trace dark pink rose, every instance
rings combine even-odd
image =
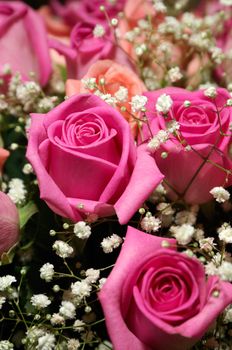
[[[115,350],[188,350],[203,336],[226,306],[232,302],[232,284],[221,281],[217,276],[212,276],[206,279],[203,265],[195,258],[190,258],[185,254],[177,252],[175,246],[175,239],[165,239],[169,244],[171,248],[162,248],[163,238],[146,234],[131,227],[128,227],[126,238],[119,256],[113,269],[99,295],[105,316],[108,331]],[[215,291],[219,291],[219,297],[214,296]]]
[[[62,17],[67,24],[73,26],[79,23],[91,23],[95,25],[101,23],[107,23],[107,19],[105,14],[100,10],[100,6],[104,6],[107,14],[110,18],[118,17],[117,16],[118,13],[123,10],[125,0],[110,1],[108,0],[67,0],[63,6],[58,0],[52,0],[51,5],[55,13],[60,17]]]
[[[166,130],[168,123],[174,120],[178,122],[180,128],[176,136],[170,135],[168,141],[164,142],[153,154],[160,171],[165,175],[168,185],[169,195],[174,199],[184,199],[187,203],[198,204],[206,202],[213,198],[209,192],[214,186],[230,186],[232,183],[232,178],[231,174],[232,162],[229,153],[231,142],[231,136],[230,125],[232,121],[232,107],[225,107],[227,100],[231,98],[229,93],[223,89],[217,89],[217,97],[213,99],[205,96],[203,90],[192,92],[178,88],[167,88],[151,92],[143,93],[148,97],[147,110],[147,114],[153,135],[157,135],[160,130]],[[173,103],[167,118],[161,113],[157,112],[156,105],[157,100],[163,93],[171,96]],[[143,128],[144,140],[149,140],[151,136],[146,124]],[[189,107],[184,106],[185,101],[191,102]],[[220,112],[220,118],[217,116],[216,107]],[[166,158],[161,155],[166,152]]]
[[[154,163],[153,159],[146,151],[144,146],[137,148],[134,143],[129,124],[118,111],[108,105],[96,95],[81,94],[73,96],[46,114],[33,114],[31,127],[29,133],[29,140],[27,156],[33,167],[38,178],[41,198],[45,200],[53,211],[74,221],[82,220],[86,213],[94,213],[100,216],[107,216],[116,213],[121,223],[126,223],[161,181],[163,177]]]
[[[95,26],[90,23],[78,23],[72,30],[70,40],[71,38],[71,42],[70,47],[62,45],[58,42],[54,41],[50,41],[51,46],[57,50],[61,54],[65,56],[67,64],[68,78],[73,79],[81,79],[88,71],[92,64],[99,60],[105,59],[109,59],[113,60],[117,63],[124,64],[128,66],[131,65],[127,55],[119,48],[115,44],[115,40],[113,34],[108,25],[103,26],[105,33],[102,37],[98,37],[94,35],[94,30]]]
[[[1,53],[0,58],[0,70],[1,73],[5,64],[9,64],[13,73],[20,72],[24,80],[25,79],[29,79],[29,73],[34,72],[41,85],[45,85],[48,81],[51,71],[51,61],[49,55],[49,50],[47,40],[45,27],[39,15],[28,6],[21,2],[5,1],[0,1],[0,49]]]
[[[18,241],[19,237],[19,217],[17,209],[15,205],[12,201],[7,195],[0,191],[0,256],[5,252],[6,252]]]

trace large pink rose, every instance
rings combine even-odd
[[[229,149],[231,144],[231,136],[230,125],[232,121],[232,107],[223,107],[231,96],[225,89],[217,89],[217,97],[213,99],[205,96],[203,90],[192,92],[183,89],[175,88],[167,88],[151,92],[143,93],[148,97],[147,110],[147,114],[153,135],[157,135],[158,131],[167,129],[167,123],[176,120],[179,124],[180,128],[177,136],[171,135],[168,140],[159,147],[153,154],[157,164],[169,184],[169,194],[174,199],[184,199],[187,203],[199,204],[209,201],[212,197],[209,192],[214,186],[230,186],[232,183],[231,171],[232,163],[229,153]],[[163,114],[156,111],[156,104],[158,97],[164,94],[172,96],[173,104],[166,119]],[[146,124],[143,128],[144,139],[149,140],[151,136]],[[189,107],[185,107],[184,102],[187,101],[191,102]],[[216,105],[220,113],[220,121],[216,110]],[[167,157],[162,156],[164,151]]]
[[[202,337],[225,307],[232,302],[232,284],[221,281],[217,276],[212,276],[206,279],[203,265],[195,258],[191,258],[186,255],[177,252],[175,246],[175,240],[164,239],[170,244],[170,248],[162,248],[163,238],[146,234],[129,226],[126,238],[119,256],[113,269],[102,289],[99,296],[103,309],[109,334],[115,350],[188,350]],[[219,291],[219,297],[214,296],[215,291]]]
[[[19,217],[17,209],[15,205],[12,201],[7,195],[2,192],[0,192],[0,257],[5,252],[6,252],[18,241],[19,237]]]
[[[13,73],[20,72],[24,79],[29,79],[29,73],[34,72],[41,85],[45,85],[48,81],[51,71],[51,61],[49,55],[49,50],[47,40],[46,31],[42,20],[38,14],[29,7],[21,2],[5,1],[0,1],[0,49],[1,53],[0,58],[0,71],[2,72],[3,67],[5,64],[9,64]]]
[[[79,23],[91,23],[95,25],[103,22],[107,23],[107,19],[104,12],[100,11],[100,6],[104,6],[107,14],[110,18],[116,17],[119,12],[123,10],[123,5],[124,7],[125,0],[110,1],[106,0],[66,0],[64,6],[57,0],[52,0],[51,5],[54,11],[58,16],[62,17],[67,24],[73,26]]]
[[[163,178],[151,157],[143,146],[136,149],[129,126],[120,113],[108,105],[96,95],[81,94],[71,97],[53,110],[46,114],[33,114],[29,137],[27,156],[33,167],[38,177],[41,198],[45,200],[52,210],[61,215],[76,221],[83,219],[87,213],[94,213],[100,216],[106,216],[116,213],[121,223],[126,223],[146,199]]]

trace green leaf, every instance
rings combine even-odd
[[[38,212],[38,208],[37,207],[33,201],[29,201],[24,207],[20,208],[19,207],[19,211],[20,229],[21,229],[25,226],[28,221],[34,214]]]

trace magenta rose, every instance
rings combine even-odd
[[[51,71],[51,61],[49,55],[49,51],[45,27],[39,15],[28,6],[21,2],[5,1],[0,1],[0,49],[1,53],[0,58],[0,71],[2,72],[5,64],[9,64],[13,73],[18,72],[22,75],[23,79],[29,79],[29,73],[34,72],[41,85],[45,85],[48,81]]]
[[[128,227],[126,238],[119,256],[113,269],[99,295],[105,316],[108,331],[115,350],[165,350],[186,350],[191,348],[205,333],[228,304],[232,303],[232,287],[230,283],[221,281],[218,277],[212,276],[206,279],[203,265],[195,258],[191,258],[184,254],[177,252],[175,246],[175,239],[165,239],[169,244],[171,248],[162,248],[163,238],[146,234],[131,227]],[[220,295],[217,298],[215,292]]]
[[[31,127],[29,133],[29,140],[27,156],[33,167],[38,178],[41,198],[45,200],[53,211],[74,221],[81,220],[87,213],[94,213],[100,216],[114,215],[115,211],[121,223],[126,223],[146,199],[163,178],[152,158],[147,152],[144,146],[136,148],[130,131],[130,127],[121,114],[95,95],[81,94],[70,98],[46,114],[33,114]]]
[[[119,12],[123,10],[125,0],[110,1],[106,0],[67,0],[63,6],[58,0],[52,0],[51,3],[54,12],[60,17],[62,17],[67,24],[73,26],[78,23],[91,23],[95,25],[101,23],[107,23],[107,19],[104,13],[100,10],[100,6],[104,6],[107,14],[110,18],[116,17]]]
[[[184,199],[187,203],[196,204],[200,204],[211,200],[212,196],[209,192],[214,186],[230,186],[232,183],[231,171],[232,163],[229,153],[229,148],[231,144],[231,136],[230,125],[232,121],[232,107],[224,107],[230,95],[225,89],[217,89],[217,97],[214,99],[205,96],[203,90],[192,92],[178,88],[167,88],[151,92],[143,93],[148,97],[147,110],[147,114],[152,132],[154,136],[161,130],[166,130],[169,123],[175,120],[179,123],[179,129],[176,136],[170,134],[168,140],[160,145],[153,153],[154,158],[161,172],[165,175],[169,194],[172,199]],[[164,94],[169,95],[173,101],[173,103],[167,117],[156,110],[157,99]],[[144,140],[149,141],[151,137],[148,129],[145,124],[143,128]],[[189,101],[190,105],[185,107],[184,101]],[[220,112],[220,118],[217,116],[216,107]]]
[[[19,237],[19,218],[18,211],[15,205],[12,201],[7,195],[0,191],[0,228],[1,226],[0,235],[0,257],[5,252],[6,252],[18,241]]]

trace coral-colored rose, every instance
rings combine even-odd
[[[125,0],[110,1],[106,0],[67,0],[63,6],[58,0],[52,0],[50,3],[55,13],[60,17],[69,25],[73,26],[79,23],[91,23],[95,25],[101,23],[107,23],[107,19],[104,12],[100,10],[100,6],[104,6],[105,10],[107,14],[110,18],[116,17],[119,12],[123,10],[123,5],[124,7]]]
[[[147,108],[147,114],[153,135],[157,135],[160,130],[166,130],[168,121],[176,120],[179,124],[180,129],[177,132],[177,137],[171,134],[168,140],[161,145],[153,154],[157,164],[170,186],[168,187],[170,196],[174,199],[180,198],[189,203],[198,204],[209,201],[212,197],[209,192],[214,186],[230,186],[232,183],[232,176],[227,174],[226,171],[231,171],[232,163],[229,153],[229,149],[231,144],[231,131],[229,130],[232,119],[232,107],[224,107],[230,95],[225,89],[217,89],[217,97],[213,99],[205,96],[203,90],[192,92],[178,88],[167,88],[165,89],[145,93],[148,99]],[[163,93],[171,96],[173,103],[167,118],[164,117],[162,113],[157,112],[156,107],[157,100]],[[145,124],[143,130],[144,136],[144,140],[150,139],[150,132]],[[187,107],[183,103],[188,100],[191,106]],[[216,109],[217,107],[220,112],[220,122]],[[166,152],[167,158],[162,156],[163,152]],[[169,188],[174,188],[174,192]]]
[[[85,213],[94,213],[100,216],[106,216],[116,213],[121,224],[127,222],[157,185],[159,184],[163,177],[154,163],[152,158],[143,146],[136,149],[128,124],[119,112],[95,95],[82,94],[73,96],[46,114],[33,114],[31,127],[29,133],[29,143],[27,153],[27,157],[32,164],[38,178],[41,198],[45,200],[52,210],[61,215],[77,221],[85,217]]]
[[[45,85],[48,81],[51,71],[51,61],[50,59],[46,31],[42,20],[38,14],[28,6],[21,2],[7,1],[0,1],[0,49],[1,53],[0,58],[0,69],[1,72],[5,64],[9,64],[13,73],[20,72],[24,79],[29,79],[29,72],[34,72],[41,85]]]
[[[6,150],[2,148],[0,148],[0,173],[1,175],[2,168],[5,162],[9,155],[9,151]]]
[[[146,234],[129,226],[121,252],[112,271],[102,289],[99,296],[105,315],[108,331],[115,350],[165,350],[186,350],[191,348],[204,334],[227,305],[232,302],[232,284],[221,281],[217,276],[212,276],[206,279],[203,265],[196,259],[177,252],[175,248],[175,240],[164,239],[170,243],[170,248],[162,248],[162,238]],[[214,291],[220,292],[218,298],[213,295]]]
[[[12,201],[7,195],[2,192],[0,192],[0,256],[5,252],[6,252],[18,241],[19,237],[19,217],[17,209],[15,205]]]
[[[90,92],[93,93],[100,90],[103,94],[110,94],[114,97],[116,92],[116,96],[120,88],[127,88],[127,97],[121,102],[117,99],[115,106],[124,117],[130,124],[132,131],[135,136],[137,128],[137,123],[132,114],[131,106],[130,102],[132,97],[136,95],[142,95],[142,93],[146,91],[144,84],[132,70],[126,67],[116,63],[110,60],[100,60],[91,66],[86,75],[82,77],[82,80],[68,80],[66,84],[66,95],[69,96],[79,93],[86,93]],[[88,89],[83,81],[90,78],[95,78],[96,82],[97,88],[93,89]],[[101,86],[100,79],[104,79],[104,86]],[[126,112],[124,112],[120,109],[123,105],[126,109]],[[134,117],[140,117],[137,113]]]

